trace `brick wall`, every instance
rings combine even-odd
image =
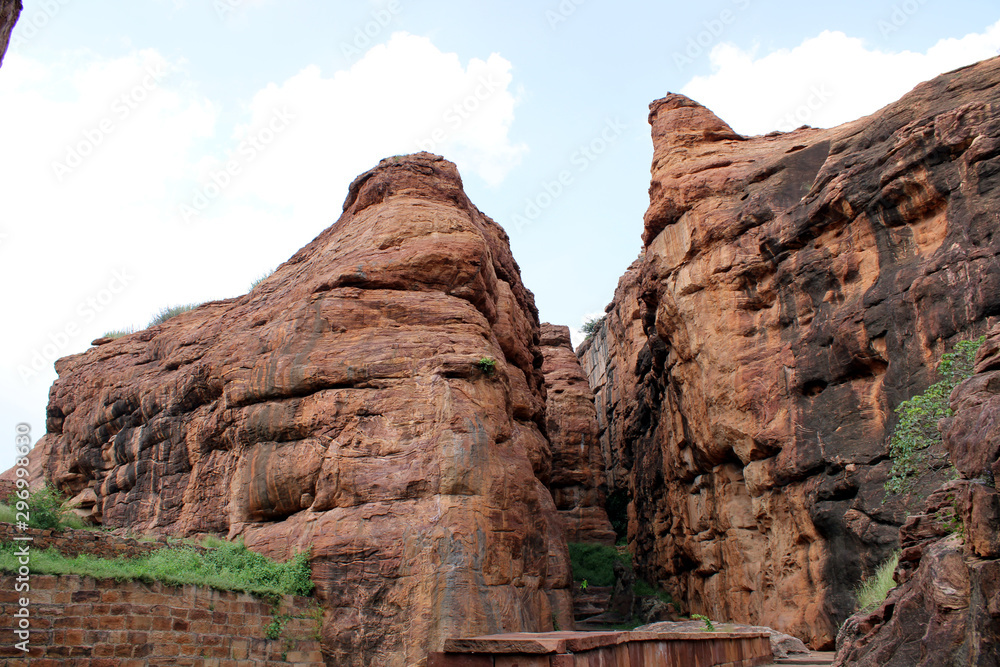
[[[31,575],[29,593],[15,593],[15,576],[0,576],[0,664],[28,664],[24,654],[14,647],[19,596],[29,597],[31,666],[82,665],[89,667],[130,667],[200,665],[207,667],[233,667],[295,665],[299,667],[324,667],[318,636],[320,624],[314,599],[285,595],[277,607],[252,595],[189,585],[177,587],[159,583],[119,582],[72,575]],[[290,617],[277,640],[266,639],[267,628],[282,614]]]

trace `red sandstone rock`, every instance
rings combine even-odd
[[[1000,494],[988,473],[979,479],[948,482],[929,496],[920,513],[909,517],[900,531],[900,545],[904,553],[894,576],[898,585],[877,610],[850,617],[837,637],[837,665],[885,666],[1000,666]],[[965,477],[977,477],[1000,467],[1000,452],[995,447],[993,427],[1000,418],[1000,407],[994,399],[1000,394],[1000,385],[992,380],[1000,335],[1000,327],[994,327],[977,357],[977,374],[954,389],[951,400],[954,417],[941,423],[946,449],[956,458],[956,465]]]
[[[568,327],[541,324],[540,347],[544,360],[542,368],[546,387],[546,423],[552,458],[551,473],[548,485],[563,522],[568,542],[615,544],[615,535],[605,511],[604,457],[597,438],[597,420],[592,391],[578,359],[573,350]]]
[[[311,547],[314,582],[325,610],[324,648],[334,665],[414,665],[449,637],[495,633],[572,628],[569,563],[560,518],[544,482],[552,459],[544,432],[545,400],[534,298],[523,286],[504,231],[469,202],[454,164],[427,153],[388,159],[353,182],[342,217],[247,295],[203,305],[161,324],[56,362],[59,377],[51,391],[44,447],[47,475],[72,496],[92,489],[103,524],[142,532],[242,536],[249,547],[278,558]],[[479,368],[483,357],[496,360],[493,374]]]
[[[7,50],[13,28],[23,8],[21,0],[0,0],[0,65],[2,65],[3,58]]]
[[[896,405],[934,382],[933,364],[960,339],[984,332],[1000,315],[1000,235],[996,234],[1000,177],[1000,58],[935,78],[872,116],[828,130],[805,129],[761,137],[740,137],[706,108],[675,94],[650,105],[654,155],[643,253],[621,280],[603,328],[580,351],[595,393],[612,488],[630,492],[630,546],[643,577],[668,587],[694,611],[719,619],[767,625],[804,639],[815,648],[831,648],[839,624],[854,609],[851,589],[895,548],[906,505],[899,498],[882,504],[887,434]],[[957,458],[980,467],[985,453],[952,438]],[[956,417],[954,427],[976,439],[996,430],[990,423],[965,424]],[[941,478],[928,480],[922,490],[933,489]]]

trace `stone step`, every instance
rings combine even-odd
[[[581,620],[605,613],[609,609],[613,587],[590,586],[586,589],[573,588],[573,599],[574,619]]]

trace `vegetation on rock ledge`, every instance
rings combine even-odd
[[[83,554],[75,557],[68,557],[53,549],[31,552],[32,574],[67,574],[88,576],[98,579],[157,581],[173,585],[193,584],[223,590],[241,591],[269,598],[287,594],[306,596],[311,594],[314,587],[311,577],[308,552],[300,552],[286,562],[280,563],[251,551],[241,542],[226,543],[222,546],[200,552],[190,547],[164,548],[142,557],[106,559]],[[13,542],[0,544],[0,571],[17,572],[20,565],[15,554],[17,547]]]
[[[974,360],[978,350],[985,340],[985,335],[976,340],[959,342],[951,353],[943,354],[937,372],[943,379],[929,387],[926,391],[899,404],[896,410],[899,420],[889,442],[889,454],[893,461],[889,479],[884,483],[887,494],[899,494],[908,492],[919,479],[933,470],[943,467],[947,462],[947,453],[933,453],[932,446],[941,445],[942,436],[937,423],[952,414],[949,404],[950,394],[955,387],[973,374]]]
[[[900,557],[900,552],[896,551],[893,555],[878,567],[873,575],[864,579],[855,590],[855,594],[858,604],[858,611],[870,611],[876,609],[886,598],[889,591],[895,586],[894,573]]]

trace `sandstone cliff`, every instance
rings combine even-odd
[[[545,400],[537,314],[531,293],[523,286],[504,231],[469,202],[454,164],[425,153],[386,160],[353,182],[341,218],[245,296],[206,304],[156,326],[56,362],[59,378],[51,389],[46,437],[40,447],[48,476],[67,492],[92,497],[93,514],[107,526],[181,535],[217,533],[243,537],[251,548],[278,557],[311,547],[314,580],[325,611],[323,647],[334,664],[403,666],[418,663],[448,637],[572,627],[568,557],[560,517],[544,483],[551,475],[552,458],[545,435]]]
[[[3,59],[8,47],[12,31],[23,8],[20,0],[0,0],[0,65],[2,65]]]
[[[597,438],[598,431],[594,397],[586,376],[571,346],[569,327],[541,324],[540,347],[544,359],[542,368],[547,392],[546,422],[552,457],[552,468],[548,485],[563,522],[568,542],[615,544],[615,534],[606,514],[605,463]]]
[[[644,575],[669,587],[695,611],[719,619],[769,625],[802,638],[816,648],[832,647],[839,624],[853,611],[852,587],[896,546],[906,507],[898,500],[883,504],[882,485],[888,470],[885,438],[896,404],[930,385],[935,361],[959,339],[980,334],[1000,316],[1000,63],[997,58],[934,79],[870,117],[828,130],[809,129],[750,138],[739,136],[708,110],[683,96],[671,95],[650,105],[654,155],[643,252],[621,280],[601,330],[579,350],[595,391],[611,487],[629,492],[630,546]]]
[[[956,388],[950,401],[955,416],[942,422],[945,445],[964,480],[950,482],[931,494],[920,513],[909,517],[900,531],[902,554],[895,576],[898,585],[877,610],[850,617],[839,634],[836,665],[870,667],[994,667],[1000,664],[1000,497],[994,483],[1000,472],[1000,327],[996,327],[977,357],[977,374]]]

